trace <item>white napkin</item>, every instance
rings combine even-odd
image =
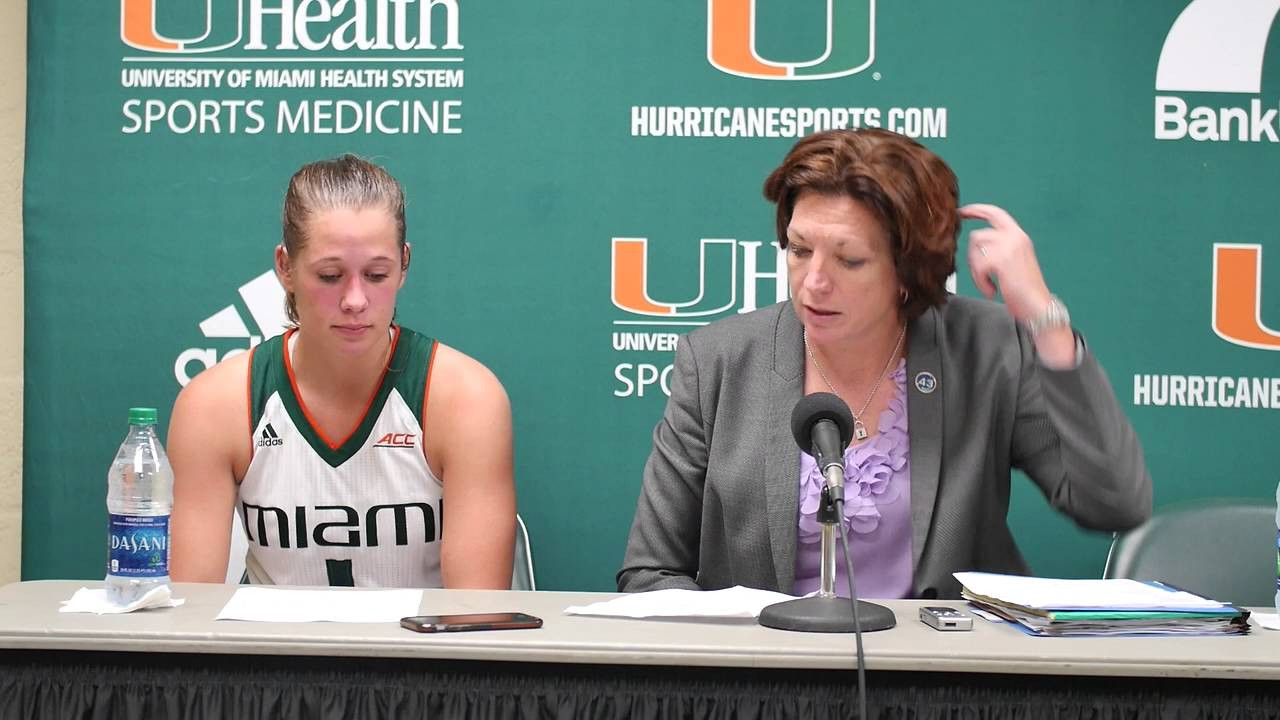
[[[1269,630],[1280,630],[1280,616],[1274,613],[1260,613],[1254,612],[1250,614],[1250,618],[1263,628]]]
[[[127,605],[117,605],[108,601],[106,589],[96,589],[82,588],[77,591],[70,600],[63,601],[59,613],[74,613],[117,614],[143,609],[169,607],[178,607],[186,601],[172,597],[171,590],[167,584],[156,587]]]
[[[256,587],[245,587],[237,590],[215,619],[272,622],[313,622],[320,621],[365,623],[398,622],[402,617],[418,615],[422,597],[422,590],[375,590],[371,589],[327,590],[302,590]]]
[[[712,591],[670,589],[636,593],[584,606],[572,606],[565,609],[565,614],[636,618],[665,617],[757,618],[763,608],[778,602],[797,599],[792,596],[776,592],[736,586],[728,589]]]

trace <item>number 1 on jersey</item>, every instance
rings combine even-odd
[[[326,559],[326,570],[330,587],[354,587],[352,571],[352,563],[351,559],[343,560]]]

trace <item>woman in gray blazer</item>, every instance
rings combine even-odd
[[[994,205],[959,206],[956,178],[944,161],[916,142],[881,129],[822,132],[801,140],[765,182],[765,196],[777,205],[776,232],[787,259],[791,301],[711,324],[680,339],[667,409],[657,427],[618,584],[619,591],[747,586],[801,594],[816,588],[818,571],[817,497],[822,480],[811,457],[799,451],[790,433],[789,414],[802,395],[828,391],[844,399],[855,415],[854,439],[846,452],[846,522],[862,597],[954,598],[960,590],[951,573],[963,570],[1022,573],[1029,571],[1007,526],[1011,468],[1024,470],[1054,506],[1087,529],[1124,530],[1143,522],[1151,512],[1151,482],[1138,440],[1098,363],[1071,328],[1066,308],[1047,288],[1030,240],[1010,215]],[[945,279],[954,272],[960,221],[968,217],[988,224],[970,234],[966,260],[976,285],[989,300],[961,298],[946,293]],[[842,563],[837,563],[837,590],[848,595]]]

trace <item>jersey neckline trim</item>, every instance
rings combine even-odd
[[[402,346],[399,342],[401,334],[401,326],[393,325],[393,334],[388,360],[381,373],[378,384],[371,396],[359,421],[344,439],[335,443],[321,430],[308,409],[299,392],[289,350],[290,339],[296,333],[297,327],[288,329],[281,341],[281,350],[287,382],[279,389],[284,406],[300,433],[317,454],[333,467],[337,467],[355,454],[364,444],[394,384],[386,382],[390,367],[399,367]]]

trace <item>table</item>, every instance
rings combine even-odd
[[[562,609],[611,597],[594,593],[424,590],[422,614],[522,611],[544,618],[543,629],[421,635],[387,624],[214,622],[213,618],[236,589],[235,585],[176,584],[174,594],[187,602],[179,608],[110,616],[57,613],[59,602],[93,581],[25,581],[0,588],[0,717],[495,717],[850,717],[857,713],[852,635],[789,633],[745,622],[645,621],[563,615]],[[915,619],[922,601],[888,601],[900,624],[895,629],[864,635],[871,717],[1008,718],[1280,717],[1280,634],[1258,629],[1244,637],[1034,639],[1008,626],[976,620],[973,632],[939,633]]]

